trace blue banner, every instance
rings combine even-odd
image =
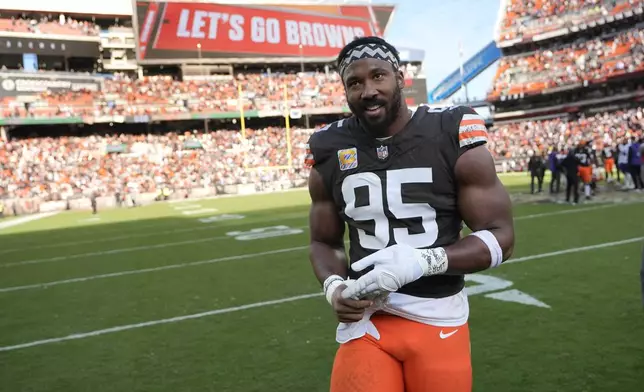
[[[469,82],[490,66],[500,58],[502,54],[500,49],[496,45],[495,41],[492,41],[466,62],[463,65],[463,78],[465,83]],[[428,94],[428,102],[433,103],[441,101],[448,98],[458,91],[461,87],[461,80],[460,69],[458,68],[453,72]]]

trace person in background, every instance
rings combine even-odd
[[[615,151],[613,147],[609,145],[605,145],[602,149],[601,154],[603,161],[605,172],[607,182],[613,182],[615,162],[614,155],[615,157]],[[619,177],[619,169],[617,173]]]
[[[629,170],[634,183],[634,185],[636,192],[641,192],[644,188],[644,186],[641,174],[642,156],[640,150],[641,144],[641,140],[636,139],[633,135],[631,140],[631,144],[629,148],[628,154]]]
[[[574,192],[574,198],[572,204],[575,205],[579,202],[579,183],[578,168],[580,164],[578,157],[575,153],[575,149],[571,148],[568,152],[567,156],[563,160],[561,165],[566,177],[567,184],[566,189],[566,202],[570,203],[571,192]]]
[[[618,152],[618,170],[624,174],[624,180],[623,189],[627,190],[632,188],[633,180],[632,180],[629,168],[629,151],[630,145],[627,138],[623,138],[617,148]]]
[[[560,192],[561,178],[562,169],[561,164],[563,160],[566,156],[565,152],[562,148],[558,147],[552,149],[548,157],[548,165],[552,175],[550,183],[550,194],[557,194]]]
[[[544,154],[536,150],[535,153],[530,159],[528,164],[528,168],[530,172],[531,176],[531,194],[535,194],[535,178],[537,179],[538,185],[538,193],[542,193],[542,189],[545,172],[545,163]]]
[[[0,218],[1,220],[4,216],[4,211],[5,207],[3,201],[0,200]]]
[[[640,174],[643,185],[644,183],[644,136],[642,136],[639,141],[640,145],[640,155],[641,159],[640,166]]]
[[[575,150],[575,154],[577,159],[578,169],[578,176],[581,180],[584,185],[584,192],[587,201],[591,198],[592,166],[594,163],[594,154],[586,141],[580,142]]]
[[[640,273],[641,284],[642,294],[642,303],[644,307],[644,249],[643,247],[642,256],[642,263]]]
[[[92,210],[94,215],[97,214],[97,202],[98,192],[96,191],[92,191],[90,198]]]

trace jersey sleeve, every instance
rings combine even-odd
[[[488,134],[484,119],[470,107],[462,106],[457,106],[446,112],[447,119],[447,124],[452,140],[458,151],[458,156],[471,149],[488,143]]]
[[[311,135],[305,147],[306,150],[304,160],[305,166],[311,168],[318,168],[323,165],[329,160],[330,155],[330,149],[327,145],[327,143],[323,129],[316,132]]]

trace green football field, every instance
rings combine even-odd
[[[307,231],[308,193],[297,191],[288,193],[155,204],[151,206],[101,211],[95,216],[87,212],[70,212],[0,230],[0,391],[95,391],[218,391],[327,391],[333,356],[337,346],[334,340],[336,322],[310,267],[307,255]],[[644,196],[636,195],[627,203],[592,203],[575,206],[541,202],[525,197],[514,208],[517,241],[512,263],[468,278],[475,391],[593,391],[640,392],[644,383],[644,319],[639,280],[644,228]],[[525,190],[525,176],[510,176],[505,180],[512,191]]]

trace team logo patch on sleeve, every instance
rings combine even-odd
[[[459,143],[460,147],[463,147],[477,143],[482,142],[486,143],[488,139],[488,135],[484,120],[481,116],[474,114],[464,114],[459,126]]]
[[[338,158],[340,166],[340,171],[344,171],[357,168],[358,164],[357,149],[355,148],[348,149],[338,150]]]
[[[305,154],[304,163],[306,167],[311,167],[315,165],[314,155],[313,154],[311,149],[310,148],[309,144],[306,144],[305,149]]]

